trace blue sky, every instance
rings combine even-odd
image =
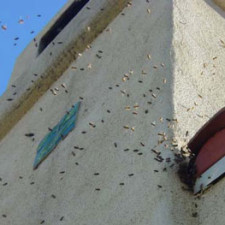
[[[23,50],[29,43],[42,29],[61,8],[68,0],[19,0],[21,1],[12,0],[2,1],[1,0],[0,21],[0,95],[2,95],[6,89],[9,79],[13,70],[16,58],[18,57]],[[7,28],[5,31],[5,26]]]

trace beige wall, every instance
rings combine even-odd
[[[82,53],[86,48],[105,28],[121,11],[127,4],[128,0],[100,0],[96,3],[93,1],[88,2],[87,5],[91,10],[84,7],[57,36],[54,40],[54,42],[62,42],[62,44],[58,45],[49,44],[45,50],[37,57],[37,50],[34,46],[34,41],[30,44],[18,59],[12,77],[9,87],[0,100],[0,140],[4,137],[7,133],[35,103],[62,74],[68,67],[72,61],[78,57],[78,53]],[[37,42],[39,42],[42,36],[50,27],[50,26],[61,13],[58,13],[56,17],[47,26],[36,38]],[[16,85],[16,89],[11,87],[11,84]],[[13,99],[13,101],[7,101],[7,99]],[[86,29],[91,26],[91,30]],[[61,10],[64,11],[66,6]],[[18,75],[14,73],[18,71]],[[37,73],[37,77],[33,75]],[[3,107],[1,103],[5,103]]]
[[[199,198],[186,191],[177,174],[179,163],[174,162],[175,153],[180,153],[180,150],[202,125],[218,110],[224,106],[225,98],[224,80],[225,63],[224,50],[225,20],[203,0],[182,1],[160,0],[150,2],[134,0],[132,6],[125,8],[93,42],[90,48],[85,50],[82,55],[72,62],[56,81],[52,84],[51,88],[58,88],[57,95],[53,95],[49,88],[0,142],[0,216],[1,225],[34,225],[38,224],[95,225],[200,225],[224,225],[225,217],[224,210],[225,188],[225,178]],[[53,127],[73,104],[83,97],[75,130],[69,134],[47,158],[36,171],[31,170],[38,144],[48,132],[48,127]],[[162,158],[171,158],[160,163],[153,158],[157,157],[150,149],[160,150]],[[6,109],[8,105],[4,98],[0,100],[0,108]],[[23,88],[23,81],[29,78],[27,74],[18,84],[18,90]],[[23,134],[32,132],[36,135],[34,141]],[[161,143],[163,132],[167,138]],[[75,149],[74,145],[83,148],[83,150]],[[67,92],[60,84],[65,83]],[[90,122],[96,124],[95,128],[89,125]],[[47,60],[49,55],[43,55],[43,59]],[[125,74],[129,76],[128,80],[123,79]],[[12,88],[7,92],[12,94]],[[125,110],[128,105],[131,110]],[[38,69],[42,70],[40,63]],[[138,108],[133,107],[138,104]]]

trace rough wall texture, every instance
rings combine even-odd
[[[55,92],[47,91],[9,132],[0,143],[0,206],[1,224],[29,225],[38,224],[74,224],[87,225],[96,224],[124,225],[128,224],[143,225],[149,224],[160,225],[224,224],[224,190],[225,180],[221,181],[199,198],[186,191],[177,174],[178,164],[174,155],[215,112],[224,106],[225,96],[223,72],[225,71],[225,39],[225,21],[223,11],[209,1],[199,0],[184,1],[180,0],[159,0],[150,2],[134,0],[130,6],[124,9],[84,53],[77,58],[51,87]],[[75,101],[82,100],[76,128],[49,156],[36,171],[31,170],[38,144],[52,126],[54,126]],[[34,141],[23,134],[32,132],[36,135]],[[160,152],[163,160],[159,159],[152,149]],[[1,102],[1,107],[6,107],[4,97]]]
[[[56,46],[52,44],[53,45],[48,46],[42,54],[37,57],[37,48],[34,47],[37,42],[42,36],[39,35],[34,43],[28,47],[27,52],[29,53],[24,52],[21,59],[19,59],[16,67],[21,73],[20,67],[25,67],[22,74],[18,75],[18,79],[14,80],[13,86],[16,84],[16,87],[11,87],[6,91],[0,100],[4,102],[8,99],[8,103],[4,105],[0,104],[0,124],[1,128],[0,133],[0,141],[8,132],[24,115],[48,89],[63,73],[68,67],[72,61],[76,59],[79,54],[84,51],[88,44],[90,44],[105,28],[118,14],[126,5],[129,0],[100,0],[95,5],[93,0],[86,5],[92,10],[86,8],[79,13],[64,29],[55,39],[55,43],[61,42],[64,44]],[[88,28],[92,29],[89,32]]]

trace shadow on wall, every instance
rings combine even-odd
[[[215,10],[218,14],[224,18],[225,18],[225,1],[223,0],[204,0],[209,6]]]

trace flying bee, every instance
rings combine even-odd
[[[126,77],[123,77],[122,80],[124,82],[127,80]]]
[[[129,73],[132,74],[135,72],[132,70],[130,70]]]
[[[124,90],[120,90],[121,93],[125,95],[126,93],[126,91]]]
[[[106,31],[111,33],[112,31],[112,29],[111,28],[107,28]]]
[[[1,27],[3,30],[7,30],[7,26],[6,25],[2,25]]]
[[[22,20],[21,18],[18,22],[19,24],[23,24],[24,22],[23,18]]]
[[[57,93],[52,89],[49,90],[51,91],[53,95],[57,95]]]
[[[151,151],[157,155],[160,155],[162,153],[158,151],[159,150],[151,149]]]
[[[132,6],[132,2],[128,2],[127,4],[127,8],[128,7]]]
[[[131,130],[134,131],[135,131],[135,127],[131,127]]]
[[[63,83],[60,85],[64,88],[66,88],[66,84],[64,83]]]
[[[89,122],[90,123],[88,124],[94,128],[97,126],[93,123]]]

